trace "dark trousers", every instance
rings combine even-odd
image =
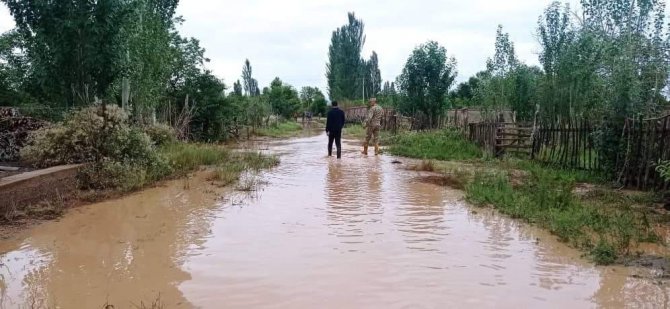
[[[341,158],[341,131],[330,131],[328,137],[329,138],[328,145],[328,156],[332,156],[332,150],[333,142],[335,142],[337,151],[337,159]]]

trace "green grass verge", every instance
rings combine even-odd
[[[491,205],[511,217],[521,219],[546,229],[559,237],[559,239],[587,252],[597,264],[614,264],[618,258],[630,255],[632,249],[637,243],[655,241],[659,239],[654,232],[647,212],[630,206],[637,202],[647,202],[651,199],[628,199],[622,195],[610,200],[597,196],[578,197],[573,192],[576,184],[582,181],[591,181],[599,179],[597,175],[581,171],[562,170],[546,167],[526,161],[515,166],[523,172],[523,176],[515,176],[509,170],[503,169],[477,174],[466,187],[467,198],[473,204],[482,206]]]
[[[364,127],[362,125],[358,124],[346,124],[343,130],[343,135],[345,136],[363,139],[366,135],[366,131]]]
[[[477,159],[482,157],[482,151],[475,145],[468,141],[457,132],[450,130],[441,130],[443,131],[423,132],[403,132],[389,138],[388,143],[389,143],[388,152],[395,155],[413,158],[440,160],[468,160]]]
[[[301,132],[302,132],[303,128],[300,124],[296,122],[292,122],[288,121],[289,122],[281,122],[270,126],[265,128],[261,128],[256,131],[257,136],[274,137],[272,138],[288,137],[296,135]]]

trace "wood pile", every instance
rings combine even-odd
[[[15,108],[7,107],[0,107],[0,162],[18,161],[19,157],[19,151],[28,141],[29,136],[31,132],[40,128],[44,127],[47,123],[41,120],[29,117],[22,117]]]

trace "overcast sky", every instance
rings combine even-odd
[[[347,22],[347,12],[352,11],[365,22],[366,42],[363,53],[366,59],[373,50],[378,53],[383,80],[395,80],[413,48],[428,40],[438,41],[458,61],[459,81],[464,80],[485,67],[485,60],[493,54],[496,26],[502,24],[515,43],[518,57],[529,64],[537,64],[538,43],[535,34],[538,17],[551,0],[431,0],[397,0],[375,1],[333,0],[305,1],[301,0],[249,0],[231,1],[209,0],[181,0],[177,13],[186,19],[181,29],[183,35],[199,38],[211,61],[207,66],[230,87],[234,81],[240,78],[243,62],[247,57],[251,61],[253,73],[263,88],[276,76],[298,88],[310,85],[319,87],[326,93],[325,67],[330,39],[333,30]],[[13,22],[6,7],[0,3],[0,32],[13,28]],[[577,0],[570,0],[574,9]]]

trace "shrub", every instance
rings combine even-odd
[[[77,178],[80,188],[85,189],[116,189],[129,190],[143,186],[148,179],[146,170],[133,165],[126,164],[116,161],[102,161],[86,166],[79,171]]]
[[[46,167],[63,164],[81,163],[106,160],[110,160],[122,162],[127,160],[144,161],[154,159],[151,141],[146,134],[129,126],[127,114],[117,106],[112,105],[106,107],[105,111],[99,106],[85,108],[68,115],[63,122],[35,131],[31,136],[29,145],[21,149],[21,160],[37,167]],[[104,119],[106,114],[107,121],[105,125]]]
[[[171,126],[164,124],[154,124],[156,125],[151,125],[144,128],[144,132],[149,136],[154,145],[159,146],[170,144],[177,142],[177,136],[175,130]]]

